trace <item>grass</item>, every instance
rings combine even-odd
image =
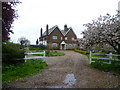
[[[65,53],[56,51],[46,51],[46,56],[61,56],[65,55]],[[33,56],[43,56],[43,54],[36,54]],[[37,52],[37,51],[36,50],[36,52]],[[39,51],[38,50],[38,52],[39,52]]]
[[[65,53],[56,51],[50,51],[46,53],[46,56],[61,56],[65,55]]]
[[[82,54],[85,55],[89,54],[89,52],[76,49],[74,51]]]
[[[93,59],[92,60],[97,62],[92,62],[91,65],[93,67],[106,72],[110,72],[114,74],[120,74],[120,61],[117,61],[113,60],[112,59],[111,64],[106,64],[105,62],[109,63],[109,60],[100,59],[102,60],[97,59]],[[109,56],[103,55],[92,55],[92,57],[105,58],[109,58]],[[116,56],[111,57],[114,59],[118,59],[118,57]]]
[[[93,61],[96,61],[96,62],[93,62],[91,64],[91,66],[98,69],[106,72],[110,72],[114,74],[120,74],[120,61],[115,61],[115,60],[113,60],[111,61],[111,64],[106,64],[106,63],[109,63],[109,60],[104,60],[104,59],[99,60],[99,59],[92,59]],[[106,55],[92,55],[92,57],[98,57],[98,58],[109,58],[109,56],[106,56]],[[117,56],[112,56],[113,59],[118,59],[118,57]],[[107,62],[105,63],[105,62]]]
[[[47,66],[47,63],[43,62],[40,58],[40,60],[27,60],[27,62],[26,63],[22,63],[15,65],[3,66],[2,73],[2,82],[4,83],[13,81],[17,79],[29,76],[34,75],[34,74],[42,72],[44,67]]]
[[[29,50],[32,52],[43,52],[43,50]]]
[[[97,62],[99,61],[95,62],[96,63],[92,62],[91,65],[91,66],[98,69],[102,71],[114,73],[112,74],[120,74],[120,65],[112,63],[113,64],[106,64],[102,62]]]
[[[91,66],[98,69],[102,71],[110,72],[114,74],[120,74],[120,61],[118,61],[112,60],[111,63],[112,64],[107,64],[103,62],[107,62],[108,63],[109,61],[110,60],[97,59],[93,59],[92,60],[97,62],[92,62],[90,66]],[[103,52],[96,52],[102,55],[92,55],[92,57],[105,58],[109,58],[109,56],[103,55],[108,53]],[[78,50],[74,50],[74,51],[85,55],[89,58],[89,53],[86,51]],[[118,59],[118,57],[116,56],[112,56],[113,59]]]

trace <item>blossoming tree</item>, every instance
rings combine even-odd
[[[105,16],[100,16],[97,20],[93,20],[92,23],[88,23],[83,25],[86,27],[88,27],[82,32],[83,36],[83,37],[85,41],[85,45],[88,47],[89,47],[95,44],[100,43],[106,43],[113,47],[114,49],[114,51],[115,49],[117,53],[120,54],[120,16],[119,12],[120,14],[119,10],[116,15],[111,16],[110,14],[106,14]]]

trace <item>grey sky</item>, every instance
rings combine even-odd
[[[10,37],[11,37],[11,41],[16,43],[19,37],[25,37],[30,40],[31,44],[35,44],[36,40],[40,35],[40,28],[42,27],[44,32],[46,29],[46,24],[50,25],[49,26],[49,28],[53,27],[54,25],[58,25],[60,29],[63,29],[65,23],[66,25],[67,23],[68,27],[72,27],[75,32],[76,33],[78,38],[81,38],[82,36],[80,33],[86,28],[82,25],[90,22],[94,19],[96,19],[101,15],[105,15],[106,13],[115,14],[117,9],[118,9],[118,1],[120,0],[33,0],[19,0],[23,3],[19,5],[18,5],[16,9],[18,10],[18,13],[20,17],[14,22],[14,29],[13,27],[14,34],[11,34]]]

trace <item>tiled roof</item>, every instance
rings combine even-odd
[[[71,28],[72,30],[71,26],[70,28],[69,27],[67,31],[63,30],[60,30],[58,26],[56,25],[52,27],[53,28],[48,29],[48,36],[57,26],[58,28],[64,36],[70,31]],[[46,30],[42,35],[42,36],[46,36]]]
[[[55,26],[49,29],[48,30],[48,35],[57,27],[58,27],[56,24]],[[46,36],[46,30],[42,35],[42,36]]]

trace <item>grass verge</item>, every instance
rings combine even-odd
[[[48,63],[42,62],[41,58],[40,60],[27,60],[27,62],[25,63],[23,63],[15,65],[3,66],[2,73],[2,82],[5,83],[13,81],[17,79],[22,78],[28,76],[34,75],[34,74],[42,72],[44,67],[48,65],[46,64]]]
[[[102,62],[96,61],[98,62],[93,62],[92,61],[91,66],[98,69],[102,71],[114,73],[112,74],[120,74],[120,65],[116,64],[112,63],[114,64],[107,64]]]
[[[46,51],[46,56],[61,56],[65,55],[65,53],[56,51]]]
[[[114,74],[119,74],[120,75],[120,61],[114,61],[114,60],[111,62],[111,64],[107,64],[103,62],[109,62],[109,60],[103,60],[103,59],[99,60],[99,59],[93,59],[93,61],[95,61],[95,62],[92,62],[90,66],[94,67],[94,68],[96,68],[102,71],[105,71],[105,72],[110,72]],[[103,54],[107,54],[105,52],[102,53],[101,51],[100,54],[102,54],[102,55],[92,55],[92,57],[98,57],[98,58],[109,58],[110,57]],[[81,53],[81,54],[86,55],[89,58],[89,53],[87,51],[78,50],[76,49],[76,50],[74,50],[75,52]],[[118,57],[117,56],[113,56],[113,59],[118,59]],[[98,53],[99,53],[99,52]]]
[[[89,53],[89,52],[76,49],[73,51],[80,53],[84,55],[88,55]]]

